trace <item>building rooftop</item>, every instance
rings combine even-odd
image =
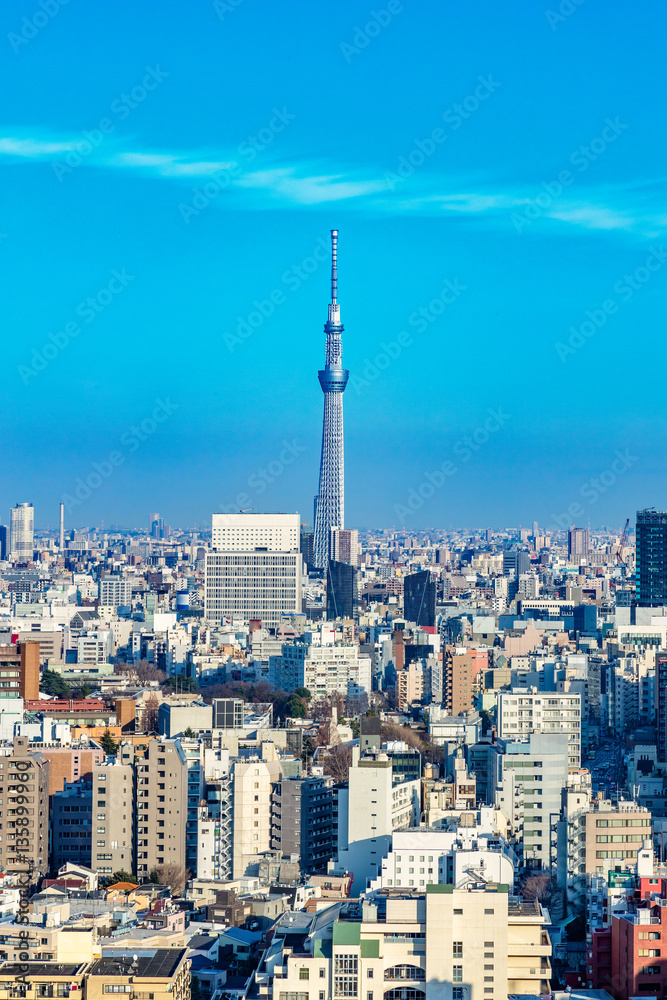
[[[132,956],[125,956],[105,957],[94,962],[90,971],[90,976],[126,976],[133,975],[134,977],[154,979],[171,978],[180,963],[187,953],[187,949],[171,948],[169,949],[157,949],[152,956],[137,957],[136,962]]]
[[[30,978],[46,978],[63,977],[72,978],[81,974],[86,967],[86,963],[69,963],[28,961],[22,963],[6,962],[0,963],[0,976],[11,976],[15,978],[26,976]]]

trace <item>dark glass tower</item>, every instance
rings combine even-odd
[[[331,560],[327,564],[327,601],[326,612],[328,621],[338,618],[353,618],[357,609],[358,599],[357,590],[356,569],[352,564]]]
[[[667,604],[667,511],[644,510],[637,512],[636,527],[636,600],[638,606],[649,607],[659,607]]]
[[[404,583],[404,616],[406,621],[415,623],[419,626],[435,626],[436,585],[429,571],[422,571],[406,576]]]

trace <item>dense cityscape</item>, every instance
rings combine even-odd
[[[398,1000],[483,1000],[565,994],[618,999],[664,994],[667,971],[657,960],[667,928],[667,699],[667,513],[645,510],[610,531],[577,525],[418,531],[344,528],[343,335],[338,292],[338,230],[331,230],[331,295],[325,329],[325,366],[318,374],[324,402],[320,472],[311,525],[297,512],[214,511],[206,530],[176,530],[151,511],[144,529],[67,528],[63,498],[58,531],[36,530],[33,504],[20,501],[0,531],[0,804],[0,987],[22,997],[127,992],[137,997],[273,1000]],[[435,486],[426,479],[415,495],[426,499]]]
[[[0,1000],[403,1000],[667,1000],[667,421],[663,397],[648,379],[663,357],[667,267],[664,70],[665,4],[554,0],[554,4],[337,0],[335,4],[233,0],[89,3],[49,0],[7,0],[0,8],[4,110],[0,131],[3,369],[0,513]]]

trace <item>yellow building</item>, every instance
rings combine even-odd
[[[101,958],[91,963],[81,962],[76,963],[28,961],[24,962],[4,962],[0,964],[0,1000],[8,1000],[19,997],[23,1000],[43,1000],[47,998],[82,998],[86,1000],[107,1000],[109,994],[120,993],[130,996],[154,1000],[190,1000],[190,962],[185,948],[166,948],[155,950],[151,957],[118,956]]]

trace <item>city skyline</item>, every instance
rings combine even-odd
[[[347,343],[347,523],[353,525],[509,524],[551,519],[621,525],[630,512],[661,500],[665,417],[656,396],[624,386],[622,376],[638,330],[647,354],[661,349],[665,264],[658,70],[661,9],[653,2],[629,23],[620,5],[606,6],[604,22],[589,3],[566,15],[514,5],[501,12],[488,2],[445,15],[407,2],[375,21],[367,8],[346,0],[333,11],[308,11],[294,34],[277,12],[255,17],[251,4],[184,12],[177,3],[164,4],[158,33],[150,16],[121,1],[110,16],[65,5],[32,38],[14,4],[0,15],[17,99],[0,129],[0,172],[15,196],[2,215],[0,250],[5,251],[7,354],[5,514],[18,499],[34,503],[38,527],[57,523],[59,502],[114,454],[117,462],[98,488],[65,512],[66,524],[141,523],[156,505],[170,524],[201,524],[228,506],[299,511],[310,522],[320,445],[321,397],[311,373],[320,362],[321,342],[313,335],[327,281],[328,231],[336,225],[346,234],[345,305],[354,336]],[[254,86],[225,103],[224,90],[243,77],[248,52],[262,51]],[[416,511],[408,502],[448,462],[454,469]],[[110,45],[99,54],[92,43],[102,29]]]

